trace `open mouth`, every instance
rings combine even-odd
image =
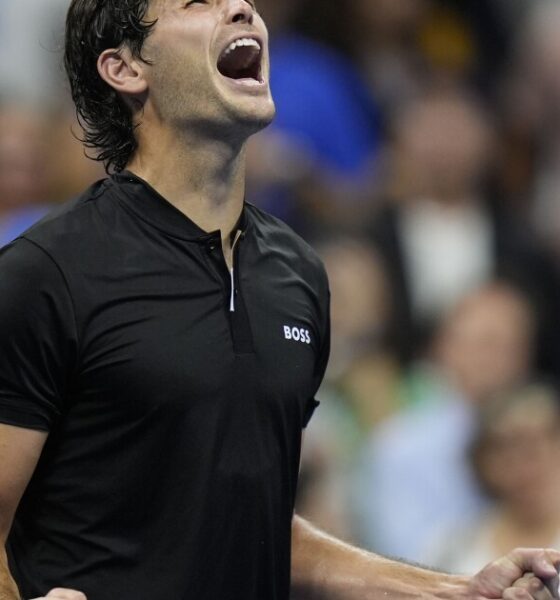
[[[254,80],[255,82],[262,83],[262,49],[261,45],[257,40],[250,38],[240,38],[229,45],[222,53],[218,61],[218,71],[225,77],[235,80]]]

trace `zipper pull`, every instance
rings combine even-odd
[[[235,280],[234,265],[230,270],[231,283],[230,306],[230,312],[235,312]],[[235,255],[236,246],[240,239],[245,234],[239,229],[236,233],[232,243],[232,262]]]
[[[231,283],[230,308],[230,312],[235,312],[235,285],[234,268],[230,269]]]

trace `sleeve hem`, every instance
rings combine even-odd
[[[53,419],[37,411],[28,410],[13,406],[11,402],[21,402],[21,398],[9,397],[0,397],[0,423],[13,426],[48,432],[52,429]]]
[[[305,412],[303,425],[303,429],[306,429],[315,411],[320,404],[320,402],[313,398],[309,401]]]

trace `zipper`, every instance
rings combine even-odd
[[[232,267],[230,270],[230,312],[235,312],[235,291],[235,263],[234,265],[235,257],[235,252],[237,244],[242,235],[242,231],[238,230],[235,235],[234,239],[232,243]]]
[[[230,269],[231,284],[230,303],[230,312],[235,312],[235,283],[234,268]]]
[[[225,313],[228,317],[234,351],[236,355],[250,354],[254,353],[254,342],[245,302],[242,294],[239,290],[239,275],[236,264],[239,253],[240,240],[245,236],[243,230],[237,230],[231,243],[232,257],[232,268],[230,269],[226,261],[222,247],[222,240],[217,234],[206,239],[206,249],[213,269],[222,281],[223,299]]]

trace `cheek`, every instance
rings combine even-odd
[[[177,19],[178,23],[171,25],[164,25],[148,38],[145,47],[145,54],[151,64],[150,69],[158,79],[162,80],[182,74],[196,75],[208,70],[209,45],[211,38],[211,32],[208,26],[197,17],[197,23],[188,27],[184,26],[184,19]]]
[[[264,42],[268,42],[268,37],[269,35],[267,26],[264,20],[260,14],[261,13],[256,13],[255,19],[254,22],[255,26],[261,35],[263,35]]]
[[[199,111],[201,102],[207,99],[209,95],[207,91],[210,85],[208,69],[200,54],[192,53],[181,55],[172,49],[162,48],[153,69],[150,84],[150,93],[152,101],[162,115],[171,116],[178,112],[182,115],[187,111],[195,110]]]

